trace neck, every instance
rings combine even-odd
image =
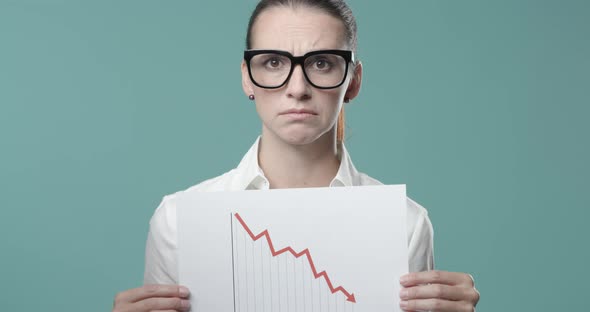
[[[287,143],[268,131],[263,130],[259,147],[259,164],[270,184],[270,188],[291,188],[314,187],[327,187],[338,172],[340,161],[337,154],[336,132],[332,130],[310,144],[300,145],[295,145]]]

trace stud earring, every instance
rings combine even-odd
[[[250,99],[248,100],[254,100],[255,98],[256,97],[252,94],[250,94],[248,98]]]
[[[351,102],[350,101],[350,99],[348,98],[344,98],[344,102],[347,103]]]

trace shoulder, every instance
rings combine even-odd
[[[411,198],[406,197],[406,202],[408,222],[409,225],[414,225],[417,223],[429,222],[428,219],[428,213],[426,209]],[[362,172],[357,172],[356,177],[358,180],[358,185],[368,186],[369,185],[383,185],[382,182]]]
[[[356,172],[354,179],[358,180],[356,184],[363,186],[376,185],[381,185],[385,184],[363,172]]]
[[[412,211],[412,215],[416,216],[416,218],[428,218],[428,211],[421,205],[409,197],[406,197],[407,201],[408,212]]]
[[[184,193],[197,192],[209,192],[222,191],[231,189],[232,183],[236,169],[233,169],[221,175],[202,181],[185,189],[164,196],[155,211],[151,219],[150,223],[158,222],[156,223],[167,222],[163,220],[175,220],[176,216],[175,212],[176,208],[176,199]]]

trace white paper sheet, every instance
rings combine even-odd
[[[179,252],[179,282],[191,290],[192,311],[238,312],[347,311],[362,312],[399,311],[399,277],[408,272],[405,185],[375,186],[224,192],[184,192],[177,199],[177,213]]]

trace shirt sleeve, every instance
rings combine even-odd
[[[177,237],[176,214],[176,208],[174,202],[170,196],[165,196],[151,218],[148,236],[146,241],[145,260],[144,284],[178,284],[177,259]]]
[[[415,272],[433,270],[434,266],[433,235],[433,229],[432,224],[428,216],[427,210],[411,199],[407,198],[408,244],[409,268],[410,272]]]

